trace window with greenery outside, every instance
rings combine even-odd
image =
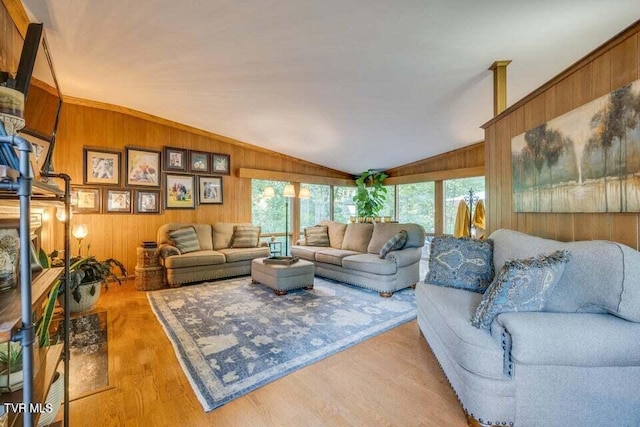
[[[300,199],[300,232],[302,233],[305,227],[316,225],[323,220],[327,220],[331,218],[330,205],[331,186],[327,185],[303,184],[301,186],[310,189],[311,199]]]
[[[433,181],[408,184],[402,184],[397,186],[398,198],[398,221],[402,223],[416,223],[422,225],[427,233],[435,233],[435,185]]]

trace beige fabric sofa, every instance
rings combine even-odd
[[[346,224],[330,221],[322,221],[319,225],[326,225],[328,229],[330,247],[307,246],[304,239],[299,240],[291,249],[291,255],[314,262],[316,275],[378,291],[381,296],[389,297],[396,291],[415,285],[419,280],[419,265],[425,238],[424,228],[417,224],[380,223],[370,224],[356,223]],[[379,256],[380,250],[385,243],[400,230],[406,230],[408,234],[407,242],[401,250],[391,251],[382,260]]]
[[[252,225],[244,223],[217,223],[212,225],[196,223],[169,223],[161,226],[157,233],[157,241],[159,248],[161,261],[165,271],[165,279],[168,284],[173,287],[188,283],[250,274],[252,260],[256,258],[268,257],[270,254],[268,246],[265,242],[254,248],[230,248],[235,225]],[[201,250],[183,254],[172,244],[169,234],[172,230],[192,226],[196,231]]]

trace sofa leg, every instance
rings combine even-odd
[[[467,413],[465,413],[467,419],[467,423],[469,427],[489,427],[490,425],[479,421],[474,418]],[[500,425],[497,423],[495,423],[495,425]],[[507,425],[509,424],[505,424],[503,425]],[[494,423],[490,424],[493,425],[493,424]]]
[[[392,296],[393,294],[393,292],[380,292],[380,296],[384,298],[388,298]]]
[[[314,285],[313,284],[306,287],[304,288],[307,290],[312,290],[314,289]]]
[[[252,278],[251,280],[251,284],[258,284],[258,280],[257,282],[256,280]]]
[[[274,290],[275,294],[278,296],[282,296],[287,294],[289,292],[285,290]]]
[[[416,289],[417,284],[414,284],[409,287],[412,289]]]

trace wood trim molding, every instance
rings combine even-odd
[[[26,34],[27,28],[30,22],[23,5],[20,0],[1,0],[7,10],[17,29],[23,38],[27,35]]]
[[[471,151],[484,144],[484,141],[479,141],[466,146],[443,153],[430,157],[421,159],[413,162],[389,169],[385,171],[388,175],[393,176],[398,173],[402,173],[402,171],[422,164],[426,162],[432,161],[438,159],[443,159],[448,157],[459,156],[464,152]]]
[[[268,154],[277,157],[298,162],[304,164],[325,170],[329,173],[342,175],[346,178],[351,176],[350,174],[307,161],[290,156],[228,137],[163,118],[126,107],[116,105],[107,103],[69,96],[63,95],[63,103],[104,110],[123,114],[166,126],[179,130],[202,136],[254,151]]]
[[[488,68],[493,72],[493,104],[494,116],[496,116],[506,109],[507,105],[507,66],[513,61],[509,60],[502,60],[496,61]]]
[[[562,71],[537,89],[530,93],[502,112],[497,116],[493,118],[480,127],[486,129],[507,115],[513,112],[558,83],[580,68],[586,65],[613,48],[623,42],[635,33],[640,32],[640,20],[638,20],[592,51],[585,56]]]
[[[295,183],[302,183],[328,185],[349,186],[355,186],[353,179],[328,177],[322,176],[276,171],[248,168],[237,168],[237,175],[239,178],[273,180],[284,181]]]
[[[476,167],[465,168],[428,172],[387,178],[384,182],[385,185],[391,185],[406,184],[429,181],[434,181],[448,179],[464,178],[478,176],[485,176],[485,166],[478,166]]]

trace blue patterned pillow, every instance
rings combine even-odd
[[[425,279],[425,283],[469,290],[482,293],[487,289],[494,275],[493,260],[493,240],[478,240],[469,238],[437,237],[431,241],[431,250],[429,262],[429,271]]]
[[[494,281],[490,285],[471,320],[473,326],[483,329],[489,329],[495,316],[505,312],[522,312],[541,311],[544,307],[547,297],[551,292],[564,272],[565,264],[570,260],[569,251],[561,250],[547,256],[542,255],[536,258],[530,258],[522,260],[510,260],[506,262]]]
[[[383,246],[380,250],[379,256],[382,260],[390,251],[399,250],[403,248],[407,241],[408,235],[406,230],[401,230],[390,238]]]

